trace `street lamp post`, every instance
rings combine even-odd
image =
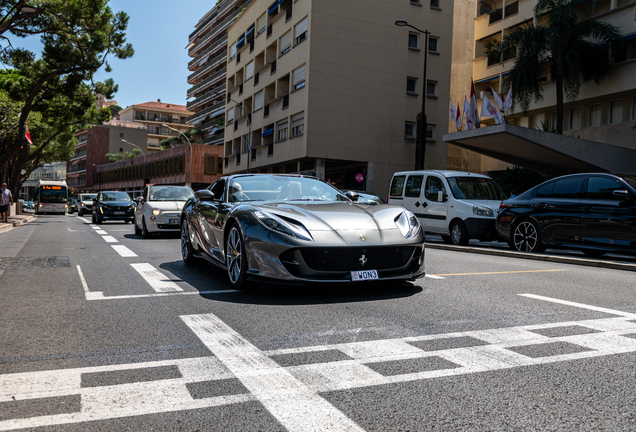
[[[185,137],[189,145],[190,151],[190,167],[189,178],[189,182],[188,187],[189,185],[191,189],[192,187],[192,170],[193,152],[192,145],[188,137],[182,132],[165,124],[161,125],[169,129],[179,133]]]
[[[250,116],[239,103],[232,99],[227,96],[227,99],[235,103],[241,110],[247,119],[248,127],[248,151],[246,171],[248,175],[250,171],[251,147],[251,121]],[[226,96],[214,90],[210,90],[214,93],[225,98]]]
[[[428,42],[428,37],[431,33],[427,30],[421,30],[409,24],[404,20],[397,20],[394,25],[401,27],[409,27],[414,29],[421,33],[425,34],[424,55],[423,85],[422,100],[422,113],[420,125],[420,140],[418,144],[416,141],[416,156],[415,169],[420,170],[424,169],[425,155],[426,127],[427,129],[427,118],[425,109],[427,85],[427,64]]]
[[[139,146],[124,139],[121,139],[121,141],[133,146],[140,150],[144,158],[143,176],[142,187],[142,191],[145,186],[146,178],[146,156],[142,149]]]

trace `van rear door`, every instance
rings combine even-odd
[[[415,174],[409,174],[405,184],[404,193],[403,206],[407,209],[414,213],[420,220],[422,211],[427,205],[421,201],[421,193],[425,175],[420,173]]]

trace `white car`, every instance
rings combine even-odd
[[[147,185],[144,190],[142,196],[135,199],[137,207],[134,222],[135,234],[141,235],[145,238],[149,238],[152,233],[163,232],[180,232],[180,217],[182,209],[185,203],[190,197],[194,195],[192,189],[187,186],[163,185]]]

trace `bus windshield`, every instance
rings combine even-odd
[[[45,185],[40,187],[40,203],[67,203],[67,188],[64,186],[49,185]]]

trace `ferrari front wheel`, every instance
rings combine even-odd
[[[237,289],[241,289],[245,286],[247,277],[247,262],[245,254],[245,249],[244,240],[240,231],[236,225],[231,227],[231,228],[227,238],[225,250],[226,261],[226,265],[229,279],[232,286]]]

